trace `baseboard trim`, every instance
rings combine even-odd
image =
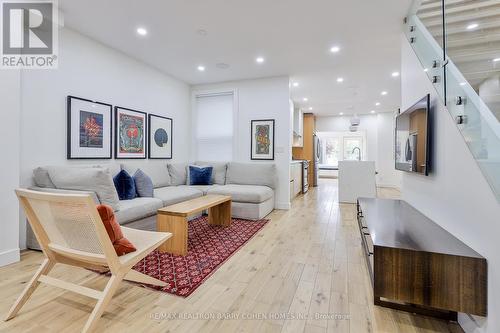
[[[275,208],[275,209],[284,210],[289,210],[291,207],[291,203],[289,202],[287,203],[276,203]]]
[[[17,248],[15,249],[11,249],[6,251],[0,252],[0,267],[8,265],[20,261],[20,250],[21,249]]]

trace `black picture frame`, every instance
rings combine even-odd
[[[148,142],[149,140],[148,149],[148,158],[151,159],[172,159],[173,157],[173,119],[171,118],[158,115],[154,114],[148,114]],[[152,119],[154,118],[158,118],[171,121],[170,122],[170,137],[168,143],[170,147],[170,156],[164,157],[153,156],[152,150],[153,140],[151,131],[152,127],[151,125],[152,123]]]
[[[251,120],[251,126],[250,130],[251,136],[250,140],[251,142],[250,159],[253,160],[274,160],[275,158],[275,119],[260,119],[256,120]],[[254,137],[255,139],[254,130],[254,123],[258,123],[256,122],[269,122],[270,127],[272,128],[272,132],[271,145],[272,152],[269,157],[256,157],[255,158],[253,148],[254,150]]]
[[[147,159],[148,139],[148,123],[147,114],[148,113],[128,108],[118,106],[114,106],[114,117],[115,145],[115,159]],[[119,151],[120,149],[120,140],[119,136],[120,132],[119,121],[119,110],[123,110],[127,113],[135,113],[143,117],[144,121],[144,128],[143,132],[144,136],[144,153],[139,156],[121,156]]]
[[[113,139],[113,120],[112,105],[107,103],[92,100],[71,95],[68,95],[66,99],[67,115],[67,152],[66,156],[68,160],[79,160],[112,159],[112,155],[113,145],[112,141]],[[93,155],[85,156],[77,154],[77,152],[73,151],[73,147],[72,143],[74,131],[72,131],[73,123],[72,119],[73,113],[73,101],[77,101],[84,102],[94,105],[99,105],[104,107],[109,108],[109,124],[105,127],[103,122],[103,129],[106,128],[109,130],[109,142],[103,150],[109,149],[109,154],[104,155]],[[88,110],[92,110],[91,106]]]

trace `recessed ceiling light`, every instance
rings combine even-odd
[[[205,71],[205,66],[199,65],[197,68],[197,70],[201,72]]]
[[[461,86],[465,86],[466,84],[466,82],[461,82],[460,84]]]
[[[397,72],[393,72],[392,75],[391,73],[392,77],[397,77],[401,74],[400,73],[396,71]]]
[[[144,36],[147,35],[148,31],[143,27],[140,27],[136,29],[137,34],[142,35],[140,36]]]
[[[500,60],[500,58],[497,58],[493,59],[493,62],[499,62]]]
[[[375,104],[376,106],[380,106],[382,104],[380,102],[376,102]]]
[[[304,102],[307,102],[308,100],[307,96],[306,98],[305,96],[303,99]]]
[[[340,117],[341,116],[345,114],[342,112],[339,113]]]
[[[311,111],[313,110],[313,107],[309,107],[308,110]]]
[[[338,79],[337,77],[337,82],[340,83],[342,83],[344,80],[344,78],[340,77]]]
[[[469,24],[466,29],[468,30],[472,30],[477,28],[479,25],[480,24],[474,23],[470,24]]]
[[[299,85],[299,83],[297,82],[293,82],[292,86],[294,87],[298,87]]]
[[[336,53],[340,51],[340,47],[338,46],[333,46],[330,48],[330,52],[332,53]]]
[[[197,33],[202,36],[207,36],[208,34],[208,32],[204,29],[199,29],[198,28]]]
[[[424,70],[424,72],[428,72],[428,68],[424,68],[423,72]]]
[[[260,64],[260,63],[264,63],[265,59],[262,57],[257,57],[256,60],[256,62]]]
[[[369,111],[373,114],[375,113],[375,110],[373,110]]]
[[[217,63],[216,66],[218,69],[227,69],[231,66],[229,64],[225,63]]]
[[[383,96],[387,95],[389,93],[386,91],[382,91],[381,94]]]

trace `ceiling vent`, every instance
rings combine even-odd
[[[351,118],[350,121],[351,125],[354,126],[359,126],[360,122],[360,118],[356,116],[355,116]]]

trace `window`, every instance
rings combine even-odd
[[[337,167],[340,160],[366,160],[365,149],[364,145],[366,134],[363,132],[358,132],[354,133],[350,132],[318,132],[317,134],[320,140],[321,150],[320,165]]]
[[[334,166],[338,165],[339,158],[340,152],[340,142],[339,138],[338,138],[329,137],[324,140],[325,152],[324,156],[325,156],[324,164],[330,165],[334,165]]]
[[[216,94],[200,95],[196,96],[196,103],[193,114],[194,127],[195,131],[194,136],[195,144],[195,159],[207,161],[231,161],[233,158],[233,151],[234,93],[222,93]]]
[[[363,138],[358,136],[359,137],[345,137],[343,138],[344,142],[343,147],[344,145],[344,160],[362,160],[363,158],[362,152],[363,150]]]

